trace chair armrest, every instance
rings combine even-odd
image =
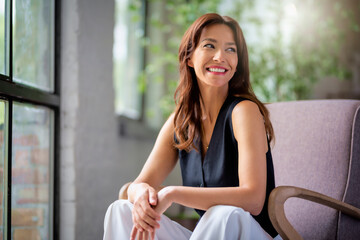
[[[127,192],[128,188],[132,182],[129,182],[125,184],[120,188],[119,192],[118,199],[128,199],[128,197]],[[157,188],[156,189],[157,192],[161,190],[161,189],[165,187],[166,186],[160,186]]]
[[[297,231],[293,227],[288,220],[285,215],[284,204],[287,199],[291,197],[295,197],[300,198],[318,203],[338,210],[342,212],[355,218],[360,219],[360,209],[348,204],[325,195],[316,192],[301,188],[290,186],[280,186],[273,189],[269,197],[268,210],[269,216],[272,223],[274,227],[283,239],[299,240],[303,239]]]
[[[118,199],[128,199],[128,197],[127,192],[128,188],[132,182],[127,182],[129,183],[124,184],[120,189],[118,197]]]

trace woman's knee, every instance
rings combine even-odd
[[[122,199],[120,199],[115,201],[111,204],[124,207],[132,207],[132,203],[128,200]]]
[[[194,231],[192,239],[239,239],[236,237],[229,237],[227,231],[231,231],[231,236],[240,236],[242,227],[247,220],[246,214],[250,214],[249,213],[240,208],[232,206],[226,205],[218,205],[212,207],[208,209],[204,215],[203,215]],[[205,234],[206,238],[202,238]],[[239,215],[241,216],[239,219]]]
[[[121,200],[117,200],[110,205],[108,209],[108,211],[114,212],[121,215],[130,215],[131,217],[132,209],[132,203],[131,203],[127,200],[119,199]]]
[[[230,221],[234,221],[235,220],[238,222],[247,222],[251,216],[249,212],[245,211],[241,208],[233,206],[225,205],[217,205],[208,209],[202,218],[207,221],[212,221],[226,223],[230,220]]]
[[[249,214],[249,213],[245,211],[241,208],[233,206],[227,205],[215,205],[208,209],[205,214],[212,215],[212,214],[221,215],[227,216],[235,212],[241,214],[245,214],[245,215]]]
[[[129,201],[125,200],[117,200],[110,205],[105,215],[104,224],[104,239],[116,239],[112,236],[126,236],[127,239],[130,235],[131,230],[133,226],[132,219],[132,205]],[[124,237],[119,237],[122,239]]]
[[[116,207],[124,209],[130,209],[130,211],[133,207],[133,204],[128,200],[120,199],[118,200],[117,200],[114,202],[113,203]]]

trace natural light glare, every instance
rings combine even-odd
[[[286,4],[285,7],[285,12],[288,16],[289,17],[297,17],[297,9],[294,3],[288,3],[290,4]]]
[[[298,10],[296,6],[293,2],[292,2],[285,4],[283,9],[284,13],[281,24],[282,26],[282,31],[284,39],[284,42],[288,44],[291,40],[291,38],[292,34],[295,29],[294,27],[299,20],[298,14]]]
[[[5,1],[4,0],[0,0],[0,15],[4,15],[5,9]]]
[[[126,9],[118,7],[117,9],[118,13],[116,16],[118,18],[115,25],[114,32],[114,45],[113,52],[114,58],[119,60],[121,61],[125,61],[127,57],[127,50],[125,46],[127,46],[128,32],[128,28],[126,25],[126,15],[124,11],[126,10]],[[127,6],[128,4],[127,0],[117,0],[117,5],[120,6]]]

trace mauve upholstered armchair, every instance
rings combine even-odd
[[[348,240],[360,238],[360,101],[354,100],[312,100],[310,101],[299,101],[267,104],[275,133],[275,143],[272,147],[273,160],[275,171],[276,188],[272,191],[269,201],[269,214],[274,226],[283,239],[314,239],[319,240],[344,239]],[[127,199],[127,189],[130,183],[126,183],[120,190],[118,199]]]
[[[269,201],[269,214],[274,226],[284,239],[360,239],[360,101],[352,100],[311,100],[268,104],[270,116],[274,128],[276,140],[272,150],[275,172],[276,188],[272,191]],[[283,202],[290,197],[285,203]]]

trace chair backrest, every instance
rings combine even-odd
[[[312,100],[310,101],[298,101],[268,104],[270,116],[275,132],[275,143],[272,147],[276,185],[291,185],[309,189],[349,203],[359,208],[360,202],[360,101],[354,100]],[[354,229],[360,229],[360,221],[345,216],[330,208],[301,199],[289,199],[285,204],[285,213],[290,222],[301,235],[306,239],[356,239],[352,234],[359,234],[359,231],[354,233]]]

